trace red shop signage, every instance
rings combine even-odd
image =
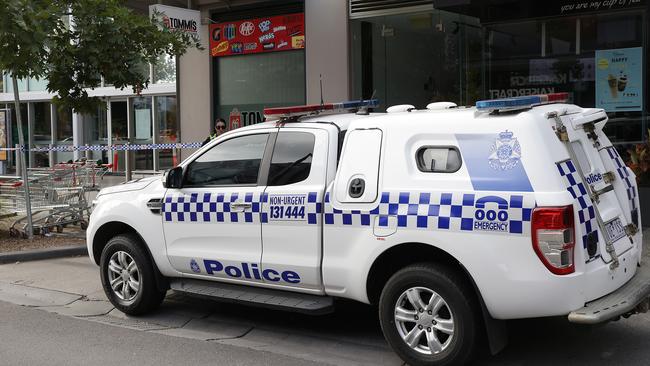
[[[305,46],[304,13],[285,15],[221,23],[210,25],[210,52],[213,57],[246,54],[303,49]]]

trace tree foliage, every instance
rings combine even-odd
[[[161,26],[156,16],[150,19],[127,8],[122,0],[0,0],[0,68],[15,75],[19,78],[34,77],[48,80],[47,90],[56,95],[53,102],[63,107],[71,107],[81,113],[94,111],[103,102],[95,97],[90,97],[85,89],[99,87],[103,78],[106,83],[121,89],[131,87],[136,94],[149,85],[149,65],[165,54],[173,56],[182,55],[190,46],[200,47],[197,41],[187,34],[180,32],[172,32]]]

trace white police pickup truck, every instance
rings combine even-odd
[[[557,94],[478,102],[476,108],[456,108],[451,103],[431,104],[425,111],[408,106],[395,106],[383,114],[352,113],[328,114],[322,111],[371,105],[373,101],[266,110],[278,120],[230,131],[209,143],[164,176],[139,180],[102,190],[96,200],[86,238],[91,259],[100,266],[102,283],[109,300],[125,314],[142,314],[159,306],[168,289],[205,297],[316,314],[331,311],[336,297],[377,304],[382,328],[389,345],[411,365],[461,364],[469,360],[480,338],[486,337],[493,353],[503,348],[506,339],[502,320],[532,317],[566,316],[574,323],[597,323],[648,310],[650,272],[647,264],[641,265],[642,239],[636,180],[602,130],[608,118],[603,111],[563,103],[567,94]]]

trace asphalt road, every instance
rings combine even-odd
[[[70,365],[153,365],[157,366],[164,365],[305,365],[305,361],[281,355],[226,345],[122,328],[49,313],[0,301],[0,365]]]
[[[253,365],[292,364],[369,365],[399,366],[403,364],[388,347],[383,339],[374,307],[346,301],[337,303],[337,311],[332,314],[317,317],[201,300],[170,292],[160,309],[151,315],[133,318],[113,309],[102,292],[96,267],[85,258],[63,258],[55,260],[0,265],[0,365],[92,365],[96,364],[179,365]],[[583,365],[587,366],[624,365],[650,366],[650,312],[597,326],[583,326],[572,324],[562,317],[511,321],[507,322],[510,342],[506,349],[496,356],[479,353],[475,365],[505,366],[532,365]]]

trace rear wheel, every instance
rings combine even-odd
[[[385,337],[395,352],[410,365],[459,365],[470,361],[475,349],[479,318],[474,293],[463,278],[453,270],[431,264],[417,264],[406,267],[394,274],[385,285],[380,298],[379,315],[382,329]]]
[[[165,292],[158,289],[156,285],[153,263],[148,256],[140,246],[139,238],[131,234],[126,234],[112,238],[102,252],[100,263],[102,285],[108,298],[114,306],[124,313],[131,315],[137,315],[146,313],[158,307],[164,298]]]

